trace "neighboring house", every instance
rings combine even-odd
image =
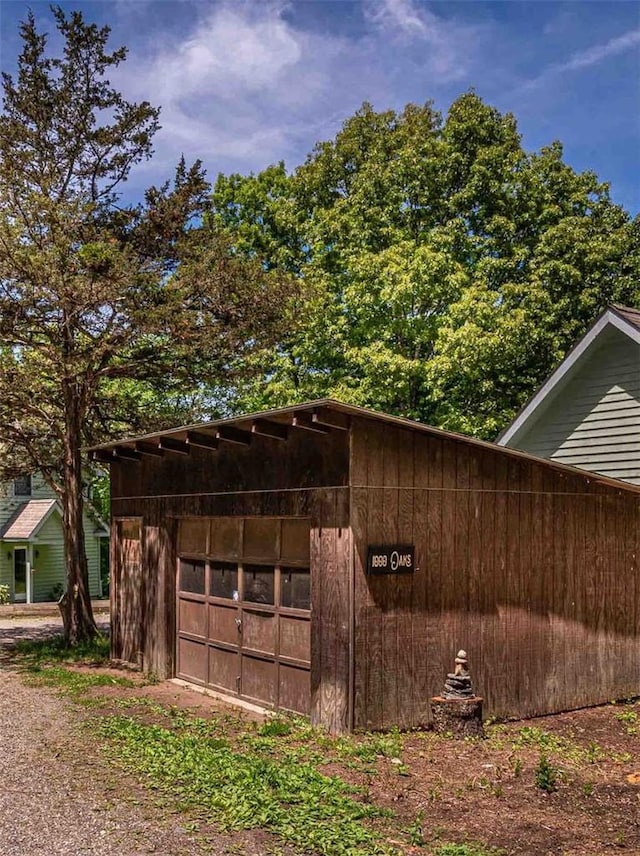
[[[28,603],[59,599],[65,583],[65,570],[61,506],[51,488],[38,476],[26,476],[0,485],[0,584],[9,585],[11,601]],[[110,535],[106,526],[91,510],[85,510],[84,525],[91,597],[101,597],[100,562],[100,541]]]
[[[497,440],[498,444],[636,484],[640,484],[640,310],[613,305],[607,309],[523,408],[511,424]]]

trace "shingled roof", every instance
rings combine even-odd
[[[7,541],[18,540],[30,540],[52,511],[56,504],[54,499],[48,500],[30,500],[19,506],[0,532],[0,538]]]
[[[614,304],[611,308],[616,314],[638,329],[640,331],[640,309],[637,309]]]

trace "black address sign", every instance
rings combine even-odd
[[[413,545],[388,545],[379,546],[368,546],[367,569],[367,574],[405,574],[414,572],[415,560],[415,549]]]

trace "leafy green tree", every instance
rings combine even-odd
[[[533,153],[524,151],[514,117],[488,106],[473,92],[458,97],[444,118],[429,104],[379,113],[366,104],[344,124],[334,141],[319,143],[304,163],[288,175],[282,164],[254,176],[220,176],[214,188],[211,220],[228,233],[240,254],[261,260],[266,267],[288,271],[306,281],[308,301],[299,311],[304,327],[283,339],[275,356],[265,355],[263,384],[246,383],[237,393],[242,406],[256,407],[327,395],[486,437],[493,437],[602,309],[610,302],[637,303],[640,299],[640,223],[611,201],[608,187],[591,172],[577,173],[565,163],[559,142]]]
[[[209,389],[229,376],[238,362],[255,347],[272,341],[290,291],[283,277],[237,255],[224,238],[199,225],[210,189],[198,162],[189,168],[181,160],[172,182],[147,191],[142,204],[127,204],[120,191],[134,166],[149,157],[160,111],[146,103],[128,103],[105,76],[125,59],[126,49],[107,52],[109,29],[87,24],[80,13],[54,9],[55,22],[64,42],[61,56],[49,56],[46,35],[38,31],[32,14],[21,26],[22,47],[16,78],[3,74],[4,101],[0,124],[0,434],[3,439],[0,477],[10,477],[23,471],[41,471],[62,502],[67,588],[61,607],[67,639],[74,644],[96,632],[90,603],[82,521],[83,446],[126,432],[159,425],[213,405],[200,392],[204,379]]]

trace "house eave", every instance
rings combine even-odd
[[[640,344],[640,330],[626,319],[617,313],[615,307],[611,307],[604,311],[597,321],[576,345],[572,349],[552,374],[533,395],[510,424],[496,439],[496,443],[501,446],[507,446],[517,442],[518,438],[555,389],[563,382],[606,330],[613,328],[618,330],[626,335],[633,341]]]

